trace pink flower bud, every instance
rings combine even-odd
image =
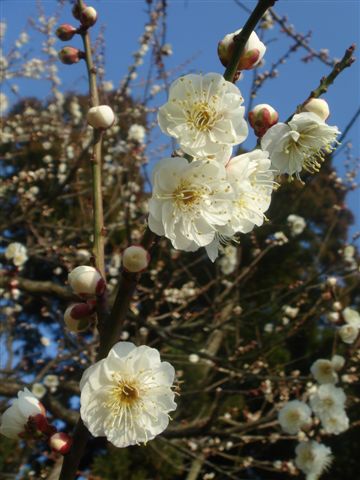
[[[45,408],[44,410],[44,414],[40,414],[33,416],[29,417],[27,429],[35,431],[40,432],[45,435],[49,436],[55,433],[56,432],[56,428],[50,424],[49,423],[46,416],[45,412]]]
[[[69,24],[63,24],[58,27],[56,31],[56,35],[60,40],[65,41],[71,40],[76,33],[77,33],[77,29],[71,25]]]
[[[86,314],[85,311],[89,309],[85,303],[74,304],[70,306],[65,310],[64,315],[64,321],[66,326],[71,332],[78,333],[86,331],[89,327],[94,317],[93,312],[91,314],[89,313]]]
[[[57,432],[50,437],[49,441],[49,445],[53,451],[54,451],[63,455],[67,454],[69,451],[72,445],[72,438],[68,435],[65,433],[61,432]]]
[[[76,0],[74,5],[72,9],[72,13],[74,18],[78,20],[80,20],[80,18],[82,10],[78,3],[78,1]],[[86,7],[86,5],[84,1],[83,4],[84,10]]]
[[[274,108],[267,104],[259,104],[252,109],[248,114],[249,122],[254,130],[254,132],[258,137],[262,137],[267,131],[270,128],[278,122],[279,116],[277,112]]]
[[[94,7],[88,6],[90,7],[87,7],[83,10],[82,11],[80,15],[80,20],[81,24],[85,27],[89,27],[93,26],[96,22],[97,18],[97,12]]]
[[[90,108],[87,115],[87,120],[90,125],[94,128],[101,129],[106,129],[110,127],[114,124],[115,118],[114,113],[110,106],[104,105],[94,107]]]
[[[237,70],[246,70],[251,69],[258,65],[265,53],[266,47],[260,40],[256,33],[252,32],[246,44],[238,63]],[[242,29],[240,29],[235,32],[227,35],[218,43],[218,53],[221,63],[226,67],[227,67],[234,53],[235,45],[234,37],[240,33]]]
[[[130,272],[134,273],[138,273],[146,269],[150,261],[150,256],[148,252],[143,247],[134,245],[125,249],[122,256],[122,260],[124,269]]]
[[[68,281],[74,293],[84,298],[92,297],[97,295],[97,286],[99,282],[103,280],[100,273],[93,267],[89,266],[79,266],[70,272],[68,276]]]
[[[65,64],[70,65],[77,63],[82,59],[84,55],[83,52],[76,48],[72,47],[68,46],[70,47],[64,47],[58,54],[58,56],[61,62]]]
[[[302,111],[310,112],[315,114],[319,117],[324,121],[329,117],[330,113],[329,107],[327,102],[324,100],[320,98],[312,98],[303,106]]]

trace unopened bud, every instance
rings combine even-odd
[[[124,269],[128,271],[133,273],[137,273],[142,271],[146,269],[150,261],[150,256],[148,252],[143,247],[134,245],[125,249],[122,256],[122,260]]]
[[[74,293],[84,298],[94,296],[103,293],[104,280],[102,278],[100,274],[94,267],[88,266],[79,266],[70,272],[68,276],[68,281]],[[101,288],[98,286],[101,285]]]
[[[265,53],[266,47],[260,40],[256,33],[252,32],[245,46],[237,66],[237,70],[246,70],[251,69],[258,65]],[[226,67],[228,66],[233,56],[236,44],[234,38],[240,33],[242,29],[240,29],[235,32],[227,35],[218,43],[218,53],[221,63]]]
[[[89,27],[93,26],[96,22],[97,18],[97,11],[92,7],[91,6],[84,8],[81,12],[80,16],[80,20],[81,24],[85,27]]]
[[[57,432],[50,437],[49,441],[49,445],[53,451],[54,451],[63,455],[67,454],[69,451],[72,445],[72,438],[68,435],[65,433],[61,432]]]
[[[86,8],[86,5],[83,1],[83,8],[81,8],[77,0],[76,0],[74,5],[72,9],[72,13],[74,18],[78,20],[80,20],[80,18],[82,10]]]
[[[277,123],[279,116],[277,112],[274,108],[267,104],[259,104],[252,109],[249,113],[248,116],[250,124],[254,130],[255,136],[262,137],[267,131],[267,130]]]
[[[339,355],[335,355],[331,358],[331,362],[333,369],[337,371],[341,370],[344,367],[345,363],[345,359],[343,356]]]
[[[77,33],[77,29],[73,26],[69,24],[63,24],[58,27],[56,31],[56,35],[60,40],[65,41],[71,40],[76,33]]]
[[[44,414],[38,414],[34,416],[29,417],[28,423],[27,426],[28,431],[39,432],[44,435],[50,436],[56,432],[56,428],[50,424],[49,423],[46,416],[45,409],[43,406],[44,410]]]
[[[101,129],[106,129],[110,127],[114,124],[115,116],[113,110],[107,105],[101,105],[94,107],[90,108],[87,115],[87,120],[90,125],[94,128]]]
[[[94,317],[94,308],[86,303],[78,303],[70,306],[65,310],[64,315],[64,320],[65,324],[69,330],[75,333],[79,333],[87,330],[93,321]]]
[[[79,62],[84,56],[83,52],[76,48],[72,47],[68,46],[70,47],[64,47],[58,54],[58,56],[61,62],[68,65],[71,65]]]
[[[303,106],[302,111],[314,113],[324,121],[329,117],[330,113],[329,107],[327,102],[324,100],[320,98],[312,98]]]

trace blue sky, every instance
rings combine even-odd
[[[212,71],[222,73],[223,69],[216,55],[217,43],[224,35],[241,27],[247,18],[246,13],[232,0],[169,0],[168,5],[168,22],[167,41],[172,44],[174,54],[166,60],[166,68],[174,68],[184,63],[196,54],[195,59],[182,71],[207,72]],[[278,0],[276,7],[277,14],[287,15],[298,31],[304,33],[312,31],[312,46],[318,50],[327,47],[332,57],[341,58],[346,48],[353,43],[360,44],[360,0]],[[99,20],[94,29],[95,34],[103,24],[106,28],[106,78],[116,84],[126,73],[146,21],[144,0],[92,0],[91,4],[98,10]],[[279,111],[281,120],[286,119],[294,110],[297,104],[304,100],[312,89],[318,85],[320,77],[328,73],[328,67],[317,61],[305,64],[299,60],[306,54],[300,49],[285,66],[280,68],[280,75],[277,79],[267,81],[254,103],[270,103]],[[359,60],[338,78],[325,97],[332,108],[328,124],[336,124],[342,131],[360,104],[360,65]],[[37,17],[36,0],[0,0],[1,18],[7,21],[8,27],[5,44],[6,52],[26,24],[27,17]],[[64,88],[85,92],[87,88],[83,65],[70,66],[60,66],[59,72]],[[290,43],[274,29],[266,32],[269,45],[265,58],[266,62],[265,69],[286,50]],[[48,92],[42,82],[26,80],[19,83],[22,95],[46,96]],[[360,127],[359,120],[346,139],[354,144],[353,152],[356,157],[360,155],[359,139]],[[248,73],[238,84],[246,100],[252,75]],[[360,199],[358,190],[349,197],[351,209],[359,211]],[[57,7],[57,0],[48,0],[42,3],[48,15]],[[60,22],[73,22],[70,10],[67,6],[63,11]],[[34,52],[41,50],[37,35],[31,32],[34,42],[30,45]],[[254,137],[250,136],[244,146],[251,149],[254,145]],[[139,81],[147,74],[146,63],[139,72]],[[339,171],[343,172],[342,159],[340,154],[336,160]],[[252,8],[256,1],[245,1],[246,6]],[[79,38],[69,43],[80,47]],[[60,49],[64,44],[59,41],[54,47]],[[360,224],[358,215],[358,228]]]

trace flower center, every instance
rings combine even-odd
[[[134,382],[127,380],[120,380],[117,384],[112,390],[111,395],[113,403],[125,404],[130,405],[137,401],[140,395],[139,390],[137,386]]]
[[[208,103],[204,102],[195,102],[191,110],[188,111],[187,121],[190,126],[199,131],[204,132],[208,132],[215,124],[218,118],[216,112]]]
[[[179,186],[175,189],[173,193],[173,197],[177,206],[183,210],[187,210],[199,204],[205,193],[204,188],[200,186],[196,185],[192,185],[184,182],[181,182]]]

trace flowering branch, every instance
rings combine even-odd
[[[313,98],[318,98],[322,95],[327,92],[329,86],[332,85],[337,76],[346,68],[351,66],[355,59],[353,56],[356,46],[353,44],[346,50],[343,57],[340,61],[335,64],[332,70],[329,75],[321,78],[319,86],[311,92],[307,99],[301,104],[296,108],[296,113],[299,113],[308,101]]]
[[[243,52],[245,46],[252,32],[255,28],[257,24],[264,14],[268,8],[275,4],[276,0],[259,0],[257,4],[240,33],[234,37],[235,45],[234,52],[230,62],[226,69],[224,74],[224,78],[229,81],[233,82],[235,78],[240,57]]]

